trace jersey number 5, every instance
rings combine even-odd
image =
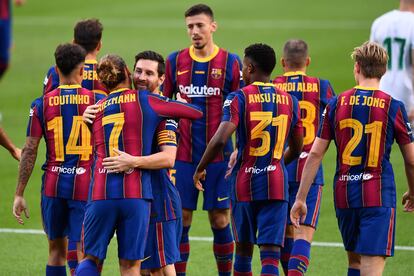
[[[255,148],[250,146],[249,153],[252,156],[263,156],[267,154],[270,150],[271,139],[269,131],[265,130],[269,125],[274,126],[278,128],[277,133],[277,138],[273,153],[273,158],[277,159],[281,159],[283,152],[286,136],[288,117],[286,114],[282,114],[276,117],[272,117],[274,113],[270,112],[259,111],[255,112],[250,112],[250,121],[260,121],[251,131],[251,140],[257,139],[261,139],[261,146]]]

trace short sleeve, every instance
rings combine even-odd
[[[398,102],[399,105],[394,122],[395,137],[396,141],[399,145],[404,145],[410,143],[414,141],[414,139],[410,123],[409,123],[407,114],[404,105],[400,102]]]
[[[299,136],[303,136],[303,126],[302,121],[300,117],[300,108],[297,100],[293,95],[292,98],[293,113],[292,120],[292,135],[297,137]]]
[[[326,107],[323,113],[322,118],[322,123],[319,128],[317,137],[327,140],[332,140],[333,138],[333,134],[334,134],[331,123],[330,122],[331,119],[330,116],[333,104],[334,101],[330,101]]]
[[[239,95],[235,92],[229,94],[225,101],[223,105],[223,111],[222,122],[229,121],[227,122],[232,122],[233,124],[237,126],[239,122],[240,118],[240,102]]]
[[[42,137],[43,133],[43,130],[41,116],[41,101],[42,100],[38,99],[32,103],[29,114],[29,120],[27,128],[26,136],[29,137]]]

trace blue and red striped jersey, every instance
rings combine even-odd
[[[164,169],[160,170],[151,170],[151,178],[153,194],[154,199],[153,199],[151,207],[151,223],[166,221],[177,219],[182,217],[182,211],[180,195],[177,189],[170,179],[170,174],[168,169]],[[157,138],[153,143],[153,153],[159,151],[159,147],[163,145],[173,146],[177,146],[176,138],[177,126],[178,126],[177,122],[171,119],[167,119],[161,123],[157,130]]]
[[[335,96],[333,89],[329,81],[309,76],[302,72],[288,72],[281,76],[276,77],[273,82],[278,89],[287,92],[298,100],[301,113],[301,118],[304,132],[303,149],[301,154],[298,159],[287,165],[288,174],[289,176],[289,182],[300,182],[302,175],[302,171],[322,120],[322,114],[327,104],[331,98]],[[323,185],[324,181],[323,174],[322,165],[321,165],[314,180],[315,184]]]
[[[83,80],[81,84],[82,87],[92,91],[92,92],[100,94],[106,96],[108,92],[106,88],[102,85],[98,79],[96,71],[97,64],[97,60],[85,60],[83,75]],[[59,86],[59,76],[56,70],[56,66],[52,66],[48,71],[44,81],[43,92],[46,93],[53,90]]]
[[[88,90],[83,88],[79,85],[62,86],[35,100],[32,105],[27,131],[27,137],[44,137],[46,144],[46,161],[42,167],[44,171],[42,187],[42,193],[46,196],[63,198],[77,200],[87,200],[91,176],[92,154],[92,144],[91,133],[87,126],[82,120],[82,115],[87,106],[94,104],[103,97]]]
[[[241,63],[237,55],[230,53],[225,50],[215,46],[215,52],[209,57],[201,59],[195,56],[193,46],[172,54],[166,59],[166,77],[162,89],[164,95],[171,98],[178,93],[189,102],[199,107],[203,111],[204,115],[201,119],[194,121],[184,120],[180,120],[179,125],[179,129],[180,137],[177,152],[177,160],[196,163],[200,161],[208,143],[211,139],[219,126],[222,114],[222,105],[227,96],[230,92],[238,89],[242,86],[241,75]],[[228,160],[229,156],[233,150],[232,142],[230,138],[225,147],[223,152],[216,157],[213,162]]]
[[[0,0],[0,20],[8,20],[10,19],[11,9],[11,1],[9,0]]]
[[[288,200],[288,177],[283,157],[288,141],[292,135],[302,135],[302,124],[300,118],[299,104],[296,98],[283,91],[278,90],[270,83],[256,82],[230,94],[224,104],[222,121],[228,121],[233,123],[237,126],[236,143],[238,150],[237,161],[232,173],[231,180],[233,187],[233,199],[237,201],[278,200]]]
[[[100,107],[92,126],[95,155],[95,160],[91,191],[89,195],[91,200],[117,199],[124,198],[141,198],[152,199],[151,180],[151,174],[149,170],[134,169],[124,173],[108,173],[102,164],[104,158],[115,154],[114,148],[124,151],[134,156],[142,156],[151,154],[153,138],[157,127],[165,117],[196,119],[202,117],[202,112],[194,106],[174,101],[162,96],[156,95],[144,90],[140,91],[125,89],[121,89],[112,92],[104,99],[98,103]]]
[[[320,138],[328,140],[334,139],[337,149],[337,166],[334,181],[334,200],[336,208],[353,208],[382,206],[396,208],[396,194],[394,176],[390,158],[391,147],[395,139],[398,144],[402,145],[411,143],[414,139],[403,103],[394,99],[386,93],[376,89],[356,86],[356,87],[341,94],[329,102],[324,112],[324,119],[318,134]]]

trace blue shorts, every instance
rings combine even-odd
[[[180,253],[179,248],[182,230],[182,220],[180,217],[179,219],[153,223],[150,224],[145,252],[145,258],[141,265],[141,269],[152,269],[161,268],[167,265],[176,263],[176,262],[180,261]]]
[[[11,39],[11,24],[10,20],[0,20],[0,69],[7,67],[7,66],[9,62],[10,55]]]
[[[232,214],[231,218],[233,234],[236,242],[245,243],[243,242],[254,243],[260,245],[270,244],[271,245],[283,246],[286,226],[288,203],[285,201],[272,201],[262,200],[264,201],[240,202],[236,202],[232,201]]]
[[[206,173],[206,180],[202,182],[204,190],[203,197],[204,195],[203,210],[222,209],[226,209],[230,208],[230,182],[224,179],[225,174],[228,162],[224,161],[225,162],[212,163],[207,166]],[[196,210],[199,192],[194,186],[193,178],[197,165],[197,164],[179,161],[175,161],[175,175],[172,175],[175,179],[176,186],[180,194],[183,208],[185,209]]]
[[[345,249],[352,252],[363,255],[384,256],[394,256],[395,224],[395,208],[383,207],[368,207],[365,208],[336,209],[336,214]]]
[[[60,238],[68,237],[72,241],[78,242],[81,241],[82,224],[84,219],[85,209],[86,202],[77,200],[49,197],[42,195],[41,200],[41,211],[44,230],[47,235],[49,240],[53,240]]]
[[[144,258],[145,241],[147,237],[150,215],[150,201],[143,199],[114,199],[110,200],[100,200],[88,202],[86,208],[84,224],[84,253],[97,257],[101,260],[105,259],[109,243],[116,230],[118,245],[118,255],[119,259],[132,260],[139,260]]]
[[[305,219],[304,223],[300,223],[303,225],[310,226],[316,229],[318,221],[320,210],[322,196],[322,192],[323,186],[316,184],[312,184],[306,199],[307,211],[307,215]],[[289,225],[293,225],[290,219],[290,211],[295,201],[296,197],[299,187],[299,183],[295,182],[289,182],[289,204],[287,220]]]

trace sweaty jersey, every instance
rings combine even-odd
[[[10,18],[11,11],[11,7],[10,0],[0,0],[0,20],[9,20]]]
[[[414,108],[414,101],[412,81],[413,81],[412,73],[412,51],[414,48],[414,13],[406,11],[393,10],[381,16],[375,20],[371,28],[370,40],[379,43],[387,50],[389,57],[387,71],[381,79],[380,85],[380,89],[388,93],[396,99],[401,101],[405,104],[405,108],[409,111]]]
[[[115,155],[114,148],[118,149],[134,156],[142,156],[151,154],[152,142],[157,127],[165,117],[171,117],[195,119],[202,117],[202,112],[193,106],[171,100],[165,97],[156,95],[144,90],[138,91],[125,88],[113,91],[104,99],[98,103],[100,107],[92,126],[95,154],[95,160],[91,191],[89,195],[91,200],[134,198],[152,199],[151,176],[149,171],[136,168],[124,173],[108,173],[102,164],[104,158]]]
[[[180,195],[177,189],[170,179],[169,169],[162,169],[160,170],[151,170],[151,180],[153,195],[153,200],[151,204],[151,223],[166,221],[177,219],[182,217],[182,211]],[[177,146],[176,138],[177,126],[177,122],[173,120],[169,119],[162,122],[157,130],[157,140],[154,139],[153,149],[153,153],[160,151],[159,147],[163,145],[172,146]]]
[[[322,120],[322,113],[330,99],[335,95],[329,81],[313,77],[308,76],[302,72],[289,72],[275,78],[273,82],[277,89],[287,92],[298,100],[304,133],[303,146],[302,152],[298,158],[287,165],[287,167],[289,178],[289,182],[300,182],[301,180],[303,168],[313,143]],[[314,180],[314,184],[324,184],[322,165],[321,165]]]
[[[103,97],[83,88],[79,85],[63,85],[35,100],[32,104],[27,131],[27,137],[44,137],[46,144],[46,161],[41,168],[45,171],[42,180],[42,193],[46,196],[85,201],[88,197],[89,185],[91,177],[92,153],[92,143],[90,131],[82,119],[82,115],[87,106],[94,104]]]
[[[195,56],[193,47],[188,48],[172,54],[166,59],[166,77],[163,86],[163,95],[172,98],[177,92],[189,102],[199,107],[203,111],[204,115],[201,119],[194,121],[184,120],[180,120],[179,125],[179,129],[180,137],[177,152],[177,160],[196,163],[200,161],[208,143],[216,132],[221,120],[223,103],[229,93],[238,89],[241,85],[241,63],[238,56],[216,46],[214,52],[210,57],[204,58],[199,58]],[[230,138],[223,150],[212,162],[219,162],[228,159],[233,149],[232,142]]]
[[[278,200],[288,200],[288,177],[283,156],[289,139],[293,136],[302,135],[302,124],[299,116],[299,105],[296,98],[283,91],[279,91],[270,83],[256,82],[229,95],[223,106],[223,121],[229,121],[237,126],[236,138],[238,150],[237,161],[232,173],[233,199],[237,201]]]
[[[409,144],[414,140],[403,103],[394,99],[386,93],[379,90],[357,86],[352,89],[341,94],[329,102],[324,112],[324,119],[318,134],[320,138],[328,140],[334,139],[337,149],[337,166],[334,178],[334,200],[336,208],[353,208],[382,206],[395,208],[396,194],[393,170],[390,161],[390,154],[394,138],[399,145]]]
[[[96,73],[97,61],[95,60],[85,60],[84,66],[82,86],[83,87],[96,93],[102,94],[102,95],[106,96],[108,91],[99,81]],[[48,71],[44,81],[44,85],[43,90],[44,94],[54,89],[59,86],[59,76],[56,70],[56,66],[52,66]]]

